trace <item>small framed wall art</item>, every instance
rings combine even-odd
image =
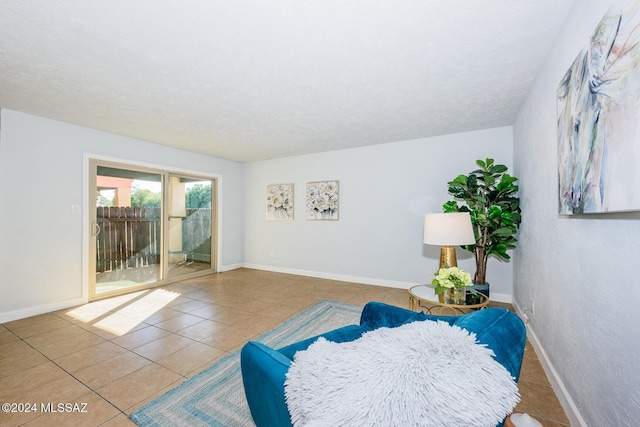
[[[334,180],[332,181],[327,181],[311,182],[307,183],[306,192],[306,216],[308,220],[339,220],[339,181]]]
[[[266,215],[266,220],[293,220],[294,216],[294,183],[288,184],[275,184],[267,186]]]

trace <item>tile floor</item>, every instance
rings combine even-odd
[[[31,412],[0,412],[0,426],[132,426],[127,415],[239,348],[248,340],[260,335],[322,299],[330,299],[358,304],[376,300],[403,307],[408,307],[408,295],[406,290],[349,283],[246,269],[238,269],[91,303],[81,306],[10,322],[0,325],[0,403],[30,404]],[[568,421],[531,346],[527,345],[519,387],[523,399],[515,411],[530,413],[546,427],[569,426]],[[58,408],[57,403],[72,403],[69,407]]]

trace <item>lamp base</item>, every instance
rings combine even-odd
[[[457,261],[455,247],[453,246],[442,246],[440,254],[440,264],[439,268],[452,267],[457,267]]]

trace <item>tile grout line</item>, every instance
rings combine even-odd
[[[111,405],[127,418],[130,418],[123,410],[117,406],[106,397],[101,394],[95,389],[87,384],[70,372],[61,366],[54,360],[44,354],[11,331],[15,336],[40,354],[71,377],[73,378],[86,387],[92,392],[99,396]],[[167,370],[179,376],[181,380],[177,380],[172,383],[173,384],[179,381],[183,382],[191,377],[190,376],[186,376],[145,356],[134,351],[135,349],[146,344],[141,345],[132,349],[127,348],[112,341],[120,337],[117,337],[107,339],[83,328],[82,329],[100,338],[104,339],[104,342],[108,342],[115,345],[129,353],[134,354],[146,360],[151,364]],[[180,334],[176,331],[171,331],[145,322],[141,323],[146,323],[147,327],[151,326],[167,332],[171,335],[187,338],[195,343],[199,343],[223,352],[225,357],[233,353],[226,350],[201,342]],[[139,371],[149,365],[145,365],[128,373],[126,376]],[[185,348],[181,348],[163,357],[168,357]],[[130,406],[130,408],[144,401],[148,396]],[[207,365],[203,370],[211,366],[211,364],[206,363],[197,368]],[[119,378],[101,386],[101,388],[118,380]],[[103,343],[99,343],[86,348],[94,347]],[[54,313],[60,319],[65,320],[56,313]],[[201,318],[204,320],[209,320],[211,319]],[[113,417],[108,420],[104,422],[110,421]]]
[[[216,303],[212,301],[211,293],[207,294],[207,288],[216,282],[213,280],[208,280],[207,282],[202,284],[198,283],[189,284],[183,288],[189,291],[189,295],[183,295],[191,301],[200,301],[204,303]],[[128,415],[122,410],[116,406],[97,392],[61,366],[52,359],[46,356],[40,351],[35,348],[35,347],[16,335],[14,331],[5,327],[5,330],[11,332],[13,336],[17,337],[19,341],[22,341],[39,354],[44,356],[45,360],[52,362],[52,364],[58,367],[70,377],[74,379],[101,398],[105,400],[110,405],[116,408],[118,413],[115,417],[119,417],[122,413],[128,420]],[[114,344],[128,353],[137,355],[146,360],[150,363],[162,367],[175,374],[180,378],[184,379],[188,379],[189,377],[176,372],[172,369],[164,366],[144,356],[137,353],[131,349],[125,347],[112,341],[117,337],[108,338],[107,336],[102,336],[86,329],[85,330],[103,339],[103,342],[108,342]],[[208,343],[203,343],[202,340],[196,340],[187,336],[180,334],[179,331],[170,331],[150,323],[147,323],[148,326],[154,326],[161,330],[165,331],[169,334],[185,337],[191,339],[195,342],[199,342],[213,348],[220,349]],[[228,300],[222,307],[226,307],[234,309],[239,309],[240,307],[235,305],[233,300],[242,299],[237,292],[232,292],[233,295],[225,299]],[[200,317],[204,320],[213,320],[206,317],[202,317],[202,315],[194,314],[184,307],[182,310],[178,309],[173,309],[181,314],[185,314]],[[240,277],[230,277],[229,284],[232,285],[236,285],[235,280],[239,280],[242,284],[249,283],[244,276],[236,275]],[[347,302],[356,303],[351,300],[360,300],[360,293],[357,292],[354,296],[347,298],[334,298],[332,299],[340,300],[347,299],[350,301],[344,301]],[[539,416],[541,420],[556,423],[560,426],[566,426],[562,422],[558,422],[555,418],[550,418],[543,416]],[[67,320],[62,317],[62,313],[53,312],[54,315],[63,320]],[[281,287],[276,288],[279,290],[270,291],[270,293],[281,293],[288,294],[285,292],[280,292]],[[532,361],[538,361],[535,353],[531,353],[531,357]],[[304,295],[300,294],[299,299],[306,299],[309,295]],[[203,366],[210,365],[210,362],[197,368],[199,372]],[[548,384],[542,384],[534,381],[533,384],[548,386]],[[391,301],[390,304],[400,305],[400,303]],[[101,344],[95,344],[85,348],[90,348]],[[396,293],[389,292],[389,296],[394,296]],[[112,421],[113,417],[108,420],[104,421],[106,423]],[[138,372],[142,367],[131,372]],[[394,297],[393,300],[401,301],[399,299]],[[323,296],[323,298],[332,298],[329,296]],[[221,350],[225,353],[230,353],[226,350]],[[308,292],[308,294],[316,294],[313,292]],[[268,283],[264,286],[268,289]],[[318,288],[318,286],[314,285],[314,289]],[[250,288],[256,290],[258,288],[252,287]],[[258,314],[254,312],[250,311],[252,314]],[[68,322],[73,325],[77,323]],[[289,285],[284,288],[288,289]],[[401,306],[406,308],[404,304]],[[181,380],[176,380],[176,383]],[[224,284],[227,284],[226,280]],[[222,296],[225,293],[221,293]],[[217,288],[216,289],[216,295],[217,293]],[[59,361],[60,357],[57,358]],[[69,354],[74,354],[73,352]]]
[[[119,415],[123,415],[128,418],[130,417],[121,409],[117,406],[106,397],[77,377],[59,364],[53,359],[43,353],[38,349],[24,339],[19,336],[12,330],[5,327],[7,331],[14,335],[17,339],[25,344],[40,355],[67,374],[69,376],[77,381],[85,387],[91,392],[95,394],[108,403],[120,413],[99,424],[102,425],[112,420]],[[148,358],[109,340],[102,337],[90,331],[86,331],[92,334],[123,349],[128,352],[133,353],[155,365],[159,366],[175,374],[180,376],[183,381],[188,378],[181,374],[161,365],[154,361]],[[42,413],[33,419],[28,421],[29,422],[42,417],[45,413]],[[128,375],[139,371],[145,367],[141,367],[127,374]],[[134,406],[145,400],[143,399],[130,406]],[[99,343],[86,348],[94,347],[103,343]],[[103,387],[117,380],[117,379],[107,384],[103,385]],[[63,320],[61,317],[54,313],[58,317]]]
[[[69,376],[77,381],[84,386],[91,392],[95,394],[104,400],[112,406],[117,410],[118,410],[119,414],[115,416],[110,418],[100,425],[110,421],[114,418],[122,414],[128,417],[125,413],[108,399],[99,393],[87,384],[78,378],[72,373],[57,363],[57,362],[46,355],[32,345],[21,338],[14,333],[15,336],[35,351],[41,355],[47,360],[53,364],[64,372]],[[45,415],[43,413],[34,419],[40,418]],[[103,338],[89,331],[86,331],[100,338]],[[114,343],[112,344],[119,345]],[[94,346],[90,346],[89,348]],[[31,422],[31,420],[27,422]]]

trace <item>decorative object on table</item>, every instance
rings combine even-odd
[[[306,192],[306,211],[308,220],[339,220],[339,181],[329,181],[313,182],[307,183]]]
[[[518,191],[517,178],[507,173],[507,166],[494,163],[494,159],[488,158],[484,160],[477,160],[476,164],[481,168],[471,171],[468,175],[459,175],[452,181],[448,182],[448,192],[454,196],[455,200],[447,202],[443,206],[444,211],[449,213],[458,212],[469,212],[475,237],[473,244],[468,244],[462,247],[475,255],[476,269],[473,279],[474,288],[489,296],[489,287],[486,277],[487,260],[491,256],[507,261],[511,258],[507,251],[515,248],[517,231],[521,222],[520,200],[516,195]],[[464,203],[459,206],[458,199]]]
[[[455,250],[455,246],[471,244],[475,242],[475,238],[469,213],[467,212],[459,212],[455,213],[438,213],[426,214],[424,220],[424,244],[441,246],[439,268],[457,266],[457,259]]]
[[[640,66],[637,59],[640,55],[640,1],[627,1],[625,6],[620,2],[609,10],[596,27],[586,44],[560,82],[557,93],[558,176],[559,214],[577,214],[634,211],[640,210],[640,197],[637,190],[640,186],[640,174],[636,173],[640,142],[640,136],[638,132],[640,112]]]
[[[293,220],[294,216],[294,184],[276,184],[267,186],[267,193],[266,216],[267,220]]]
[[[132,413],[130,417],[137,425],[152,427],[164,426],[178,427],[209,426],[241,427],[254,426],[249,408],[246,401],[240,365],[240,350],[220,360],[202,372],[190,378],[175,388]],[[357,323],[362,313],[362,306],[327,300],[323,300],[256,339],[262,343],[278,348],[285,346],[345,325]],[[274,422],[272,426],[280,425]]]
[[[470,274],[457,267],[445,267],[439,269],[432,282],[432,285],[435,285],[435,293],[439,295],[444,294],[446,303],[451,304],[457,304],[462,305],[466,303],[466,295],[467,287],[472,285]]]
[[[435,286],[428,284],[412,286],[408,291],[409,295],[409,309],[413,311],[420,310],[427,314],[438,315],[442,316],[466,314],[475,311],[487,308],[490,302],[489,298],[484,294],[470,290],[467,292],[465,304],[446,304],[443,293],[439,295],[435,293]]]

